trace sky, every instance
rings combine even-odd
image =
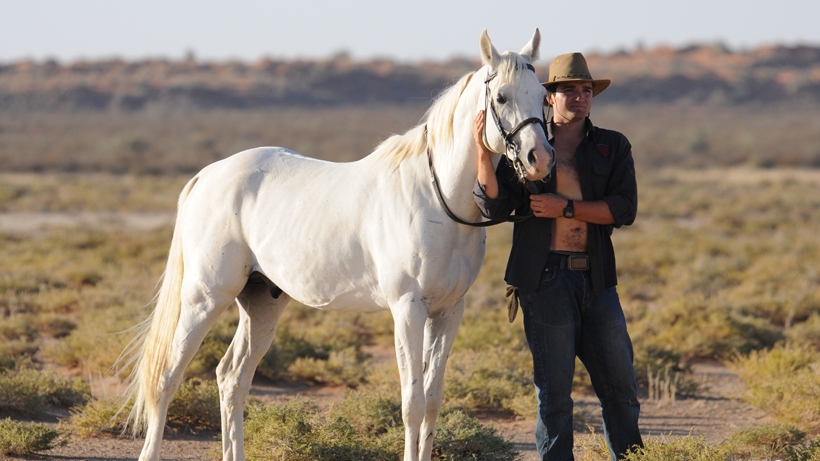
[[[485,28],[498,51],[522,49],[538,26],[542,34],[541,58],[546,59],[571,51],[612,53],[619,50],[721,43],[738,52],[764,45],[820,45],[820,0],[692,0],[669,2],[662,0],[561,0],[533,2],[498,0],[313,0],[268,1],[234,0],[0,0],[0,62],[53,59],[64,63],[111,58],[133,59],[156,58],[180,59],[191,53],[199,61],[278,59],[321,59],[344,52],[357,60],[388,58],[403,62],[442,61],[455,57],[478,58],[478,37]]]

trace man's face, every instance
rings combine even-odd
[[[593,85],[589,82],[563,82],[558,84],[554,93],[548,95],[549,101],[552,105],[557,117],[566,122],[573,121],[582,120],[590,113],[593,96]]]

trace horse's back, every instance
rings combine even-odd
[[[334,303],[350,304],[354,299],[360,310],[371,310],[384,307],[382,303],[365,292],[373,289],[375,284],[369,250],[361,235],[369,208],[361,205],[369,193],[370,168],[361,162],[335,163],[312,159],[283,148],[266,147],[247,150],[210,165],[198,174],[196,186],[187,199],[181,211],[190,251],[199,253],[202,263],[226,264],[246,276],[253,271],[261,272],[283,290],[302,303],[319,307]]]

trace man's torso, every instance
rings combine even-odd
[[[579,201],[583,199],[578,171],[576,163],[576,152],[579,141],[574,140],[564,143],[556,140],[555,146],[556,150],[556,194],[564,198]],[[552,235],[551,250],[578,252],[586,252],[588,244],[587,235],[587,224],[576,219],[570,219],[559,217],[554,220],[554,227]]]

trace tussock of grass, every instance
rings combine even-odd
[[[786,454],[786,448],[797,446],[805,439],[806,433],[794,427],[779,423],[771,423],[734,432],[725,443],[731,445],[737,454],[744,457],[756,459],[770,459]]]
[[[323,416],[311,408],[309,401],[296,399],[283,406],[253,404],[249,406],[245,427],[246,435],[246,452],[248,460],[293,461],[310,461],[318,459],[331,459],[341,461],[389,461],[401,459],[404,445],[404,429],[395,422],[400,416],[400,409],[390,404],[387,408],[397,410],[399,414],[388,414],[376,410],[373,404],[384,403],[378,399],[369,399],[359,394],[351,394],[350,401],[340,405]],[[442,413],[437,426],[433,452],[434,459],[464,461],[479,459],[489,461],[511,461],[517,459],[517,453],[512,451],[513,444],[497,435],[494,429],[483,426],[480,422],[458,411]],[[364,404],[364,410],[356,416],[358,404]],[[367,421],[368,417],[362,415],[375,415],[373,421]]]
[[[193,429],[211,431],[219,431],[221,420],[218,389],[217,384],[213,381],[194,378],[183,383],[169,406],[166,422],[169,426],[182,429]],[[90,437],[100,434],[120,434],[124,432],[126,420],[133,402],[127,402],[124,407],[122,400],[118,398],[91,400],[84,407],[73,410],[69,419],[64,422],[67,430],[80,437]]]
[[[497,347],[478,351],[463,350],[452,353],[445,376],[444,397],[447,407],[469,412],[482,411],[501,411],[528,417],[534,417],[537,403],[532,382],[532,359],[528,350],[516,350]]]
[[[44,424],[17,422],[8,418],[4,420],[0,420],[0,455],[7,456],[19,456],[29,454],[38,451],[48,450],[53,447],[54,440],[60,435],[59,432]]]
[[[0,409],[30,416],[39,416],[47,406],[52,405],[64,407],[71,407],[85,403],[90,397],[90,386],[82,380],[66,378],[52,371],[40,371],[25,365],[14,370],[7,370],[0,374]]]
[[[292,379],[300,381],[309,381],[317,383],[355,387],[365,382],[369,370],[366,356],[356,347],[350,347],[337,351],[330,351],[326,360],[311,358],[297,358],[288,368],[288,374]]]
[[[95,399],[88,402],[85,406],[71,411],[71,416],[61,423],[67,431],[82,438],[91,437],[102,434],[120,434],[124,432],[126,419],[132,403],[122,407],[122,402],[116,398]]]
[[[786,461],[820,461],[820,439],[816,439],[802,446],[794,447],[785,447],[786,457]]]
[[[729,365],[741,377],[748,389],[745,400],[783,422],[811,432],[816,432],[820,427],[820,354],[804,346],[788,344],[777,346],[767,351],[754,351],[746,356],[739,356]]]
[[[627,454],[625,461],[688,461],[692,460],[705,461],[730,461],[742,459],[735,457],[731,446],[723,444],[711,445],[706,442],[704,437],[688,435],[684,437],[645,438],[644,442],[645,446]],[[597,459],[591,459],[588,461],[597,461]]]
[[[214,431],[219,430],[221,421],[219,391],[216,382],[194,378],[183,383],[169,406],[167,424],[178,427]]]

